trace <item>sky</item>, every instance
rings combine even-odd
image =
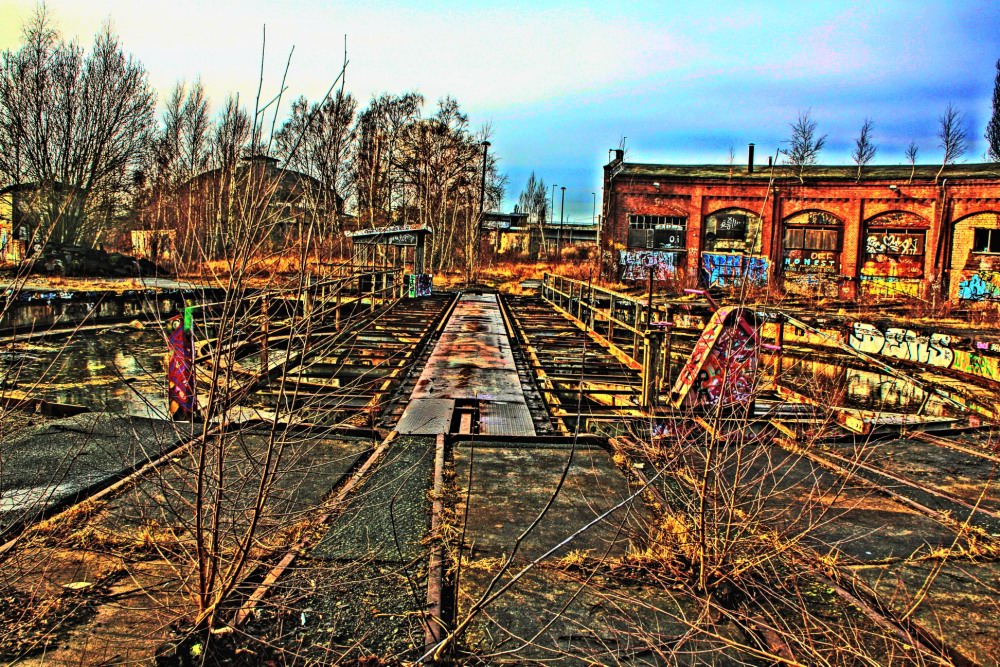
[[[171,0],[48,0],[47,6],[63,34],[86,45],[109,18],[127,50],[143,63],[162,99],[177,81],[201,78],[216,110],[230,92],[252,101],[260,83],[262,35],[266,29],[263,99],[276,95],[290,54],[286,98],[321,99],[339,71],[346,46],[348,61],[346,88],[364,104],[374,93],[418,91],[429,101],[425,113],[445,94],[456,98],[474,126],[492,126],[492,147],[509,179],[506,208],[511,210],[531,171],[548,185],[566,186],[566,220],[590,221],[609,150],[624,143],[629,162],[726,163],[732,146],[738,163],[745,164],[748,142],[755,142],[758,165],[781,148],[798,113],[809,110],[828,142],[819,162],[849,165],[851,148],[866,117],[873,120],[878,163],[900,164],[909,141],[917,142],[920,162],[939,162],[938,119],[950,102],[964,114],[971,147],[963,161],[982,162],[1000,44],[1000,3],[894,1],[698,2],[604,0],[596,2],[402,0],[364,3],[335,0]],[[0,0],[0,49],[18,49],[21,23],[36,9],[34,0]]]

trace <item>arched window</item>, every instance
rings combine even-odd
[[[758,254],[761,249],[761,224],[760,217],[752,212],[736,208],[730,208],[721,210],[707,217],[704,224],[703,250],[707,252],[732,252]]]
[[[842,234],[842,222],[831,214],[824,211],[804,211],[786,218],[784,225],[783,250],[783,268],[786,273],[827,274],[837,275],[840,271]]]
[[[864,259],[861,271],[862,276],[877,277],[889,277],[901,279],[921,279],[924,275],[926,238],[928,222],[917,214],[899,211],[886,213],[874,217],[866,223],[864,243]]]

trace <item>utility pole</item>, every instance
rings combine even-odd
[[[561,256],[561,249],[563,237],[564,217],[564,210],[565,194],[566,186],[561,186],[561,199],[560,222],[557,243],[557,258]]]
[[[481,186],[480,197],[480,208],[478,224],[474,233],[475,242],[467,259],[467,285],[471,283],[473,258],[477,254],[478,250],[479,240],[484,217],[485,203],[485,192],[487,164],[488,149],[491,145],[489,141],[482,141],[483,150]]]

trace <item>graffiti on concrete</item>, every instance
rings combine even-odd
[[[864,353],[917,362],[945,368],[951,367],[956,357],[951,347],[951,336],[939,333],[923,334],[907,329],[887,327],[884,331],[871,323],[855,322],[852,327],[848,342],[851,347]]]
[[[422,274],[407,274],[408,297],[414,298],[428,296],[432,294],[432,274],[420,273]]]
[[[715,313],[702,332],[688,360],[676,380],[672,394],[672,399],[676,407],[712,408],[717,406],[730,408],[752,404],[758,357],[759,338],[752,322],[743,308],[722,308]]]
[[[620,279],[624,282],[648,279],[650,270],[652,268],[654,280],[659,281],[666,281],[676,276],[678,253],[658,250],[640,250],[634,251],[622,250],[619,254]]]
[[[855,322],[852,326],[848,339],[849,346],[863,353],[925,364],[932,366],[956,370],[985,378],[1000,379],[1000,357],[982,355],[982,350],[993,349],[993,344],[975,344],[976,350],[970,351],[955,349],[950,335],[941,333],[922,333],[907,329],[897,328],[882,329],[871,323]]]
[[[739,285],[744,281],[754,285],[763,286],[767,284],[768,276],[768,263],[767,258],[733,253],[702,253],[702,271],[704,283],[708,286],[730,287]]]
[[[975,301],[992,300],[1000,299],[1000,272],[994,271],[979,271],[959,283],[959,299]]]
[[[194,412],[195,390],[195,374],[190,325],[186,316],[179,316],[171,320],[177,325],[168,338],[168,345],[170,352],[167,377],[168,381],[168,404],[171,417],[175,420],[185,420],[190,418]]]
[[[919,297],[923,283],[919,280],[911,280],[893,277],[861,275],[861,290],[863,295],[882,296],[896,296]]]

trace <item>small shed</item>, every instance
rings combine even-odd
[[[417,224],[415,225],[399,225],[344,232],[351,242],[351,257],[352,265],[361,269],[374,271],[392,269],[398,269],[406,273],[411,296],[420,296],[431,293],[431,276],[425,272],[426,243],[433,230],[429,225]]]

